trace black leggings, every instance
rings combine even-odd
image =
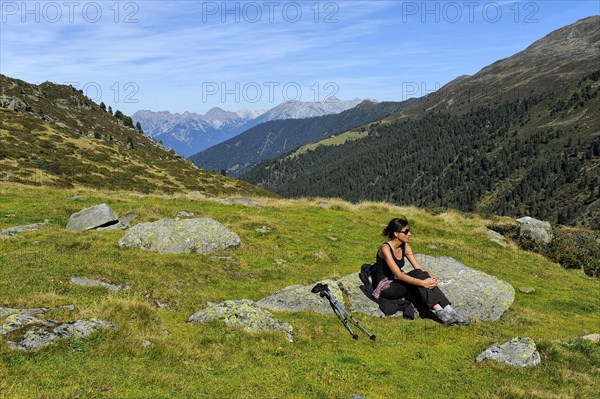
[[[408,300],[419,300],[426,304],[428,308],[432,308],[435,304],[439,304],[442,308],[450,304],[450,302],[438,286],[431,289],[406,283],[396,279],[391,284],[391,286],[386,289],[381,291],[381,297],[387,299],[392,299],[411,298]],[[430,277],[428,273],[416,268],[406,274],[417,279],[424,280]]]

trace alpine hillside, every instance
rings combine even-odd
[[[0,74],[0,180],[28,184],[53,186],[63,188],[78,187],[145,192],[161,192],[165,193],[197,191],[206,195],[271,195],[264,190],[245,182],[232,179],[202,170],[136,129],[131,118],[117,110],[114,114],[102,104],[96,104],[73,87],[46,82],[39,85],[32,84]]]
[[[484,68],[473,76],[463,75],[450,82],[436,92],[425,97],[403,110],[398,116],[407,115],[411,116],[434,110],[439,111],[466,112],[478,106],[485,107],[492,107],[506,101],[512,101],[550,93],[565,89],[582,77],[595,71],[600,63],[600,16],[592,16],[552,32],[515,55],[498,61]]]
[[[334,146],[322,145],[265,162],[242,177],[286,197],[320,196],[339,197],[352,201],[369,200],[384,200],[400,204],[427,207],[451,207],[463,210],[518,216],[528,215],[560,223],[600,229],[600,70],[600,17],[594,15],[547,35],[518,54],[490,65],[472,77],[460,77],[429,96],[413,102],[394,115],[371,125],[365,137]]]

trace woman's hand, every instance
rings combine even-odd
[[[437,279],[435,278],[428,278],[424,280],[420,280],[423,287],[428,289],[432,289],[437,286]]]

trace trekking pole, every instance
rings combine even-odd
[[[320,293],[321,297],[325,296],[328,299],[331,306],[334,311],[338,317],[351,334],[353,339],[358,339],[358,335],[354,333],[347,318],[344,313],[344,310],[338,302],[331,296],[329,291],[326,289]],[[328,287],[325,285],[326,288]]]
[[[322,283],[317,283],[311,291],[314,293],[318,293],[322,297],[326,297],[328,300],[332,308],[338,317],[351,334],[354,339],[358,339],[358,335],[354,333],[348,321],[348,317],[356,324],[359,329],[369,336],[371,340],[375,341],[376,337],[375,335],[369,333],[367,329],[346,310],[331,294],[327,285],[323,285]]]
[[[363,331],[366,335],[368,335],[370,339],[374,341],[376,338],[376,336],[372,334],[357,320],[344,308],[341,308],[356,325],[359,329]]]

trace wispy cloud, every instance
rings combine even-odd
[[[231,102],[236,96],[203,96],[202,87],[208,82],[223,84],[228,88],[255,82],[298,83],[312,96],[311,86],[335,81],[341,94],[348,97],[386,98],[401,90],[405,81],[445,82],[461,74],[475,72],[488,63],[516,52],[551,30],[592,13],[589,2],[580,2],[569,12],[539,2],[538,23],[533,25],[516,24],[507,12],[505,19],[493,24],[481,20],[459,23],[430,23],[415,15],[407,19],[400,1],[364,1],[308,2],[272,2],[278,6],[271,10],[262,2],[228,2],[225,10],[222,2],[165,1],[101,2],[101,18],[96,18],[94,6],[89,6],[88,14],[83,14],[84,2],[71,16],[63,3],[55,2],[62,10],[62,18],[52,21],[51,8],[44,15],[43,2],[2,2],[2,19],[0,48],[2,73],[33,82],[45,81],[92,83],[102,89],[102,100],[115,105],[130,113],[140,108],[203,112],[215,105],[230,109],[245,108],[268,108],[275,105],[262,98],[255,103]],[[136,83],[136,103],[123,103],[124,86],[129,82]],[[505,10],[516,7],[514,1],[495,2]],[[31,11],[40,6],[38,15],[23,13],[23,7]],[[271,102],[283,101],[280,91]],[[480,4],[476,12],[480,14],[485,4]],[[303,5],[298,19],[297,4]],[[258,19],[256,4],[262,14]],[[525,3],[518,3],[522,12]],[[419,8],[423,2],[413,2]]]

